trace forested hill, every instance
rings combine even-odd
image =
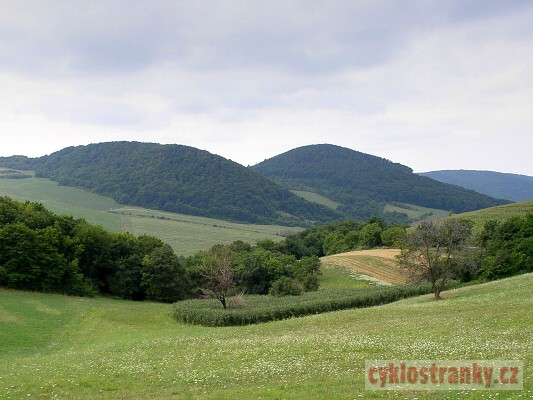
[[[377,157],[334,145],[322,144],[297,148],[262,162],[251,168],[290,189],[315,192],[342,204],[336,209],[357,218],[364,218],[373,215],[384,215],[384,203],[398,202],[451,211],[457,213],[504,204],[506,200],[498,200],[482,194],[456,186],[443,183],[416,174],[408,167]]]
[[[513,201],[520,201],[533,200],[533,177],[524,175],[488,171],[466,170],[442,170],[422,173],[418,175],[429,177],[435,180],[456,185],[476,191],[494,197],[506,199]]]
[[[217,218],[241,222],[262,223],[276,223],[290,225],[302,225],[339,219],[341,215],[333,210],[304,200],[252,170],[219,156],[188,146],[130,142],[112,142],[66,148],[50,155],[35,159],[28,159],[24,157],[11,157],[0,159],[0,166],[34,168],[37,177],[45,177],[64,185],[84,188],[99,194],[109,196],[121,204],[134,205],[173,212]]]

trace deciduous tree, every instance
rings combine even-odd
[[[473,249],[469,244],[471,236],[471,222],[455,219],[448,219],[441,223],[429,222],[420,223],[414,230],[408,232],[405,236],[400,254],[398,258],[400,265],[410,276],[414,282],[426,281],[430,283],[435,299],[439,299],[441,293],[445,288],[448,281],[457,275],[462,269],[475,267],[475,261],[472,256]]]
[[[231,245],[215,245],[209,252],[205,253],[202,262],[203,276],[205,280],[204,288],[210,296],[218,299],[224,308],[227,308],[227,297],[234,284],[234,280],[236,265],[234,258],[234,251]]]

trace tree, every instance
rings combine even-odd
[[[491,220],[486,222],[484,229],[479,236],[478,244],[482,247],[483,251],[481,266],[479,273],[480,277],[491,280],[533,271],[533,213],[530,213],[523,217],[514,216],[502,222]]]
[[[440,294],[449,280],[456,276],[465,268],[470,268],[474,266],[472,255],[473,248],[468,245],[471,237],[471,222],[455,219],[448,219],[441,223],[427,222],[421,223],[413,230],[406,233],[398,259],[400,265],[410,276],[414,282],[426,281],[430,283],[435,299],[440,299]]]
[[[202,257],[203,276],[205,281],[204,287],[208,294],[213,297],[218,299],[225,310],[227,307],[226,299],[231,289],[233,288],[236,265],[234,258],[234,251],[231,245],[216,245]]]
[[[145,256],[142,262],[143,268],[141,274],[141,286],[144,288],[147,298],[158,301],[171,302],[184,299],[187,295],[189,290],[189,281],[184,268],[180,265],[179,260],[169,245],[164,245],[154,249],[149,255]]]

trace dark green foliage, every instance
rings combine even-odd
[[[383,230],[379,223],[373,222],[375,223],[369,223],[364,226],[361,230],[359,234],[359,240],[361,245],[365,248],[371,248],[379,246],[382,244],[381,233],[382,235]]]
[[[406,228],[401,226],[393,226],[386,229],[381,233],[381,238],[383,245],[390,247],[400,247],[401,243],[401,240],[405,234]]]
[[[416,286],[410,285],[398,285],[391,287],[373,287],[362,289],[326,289],[305,293],[299,296],[286,296],[282,297],[251,295],[244,296],[245,307],[222,309],[216,300],[186,300],[175,303],[172,307],[172,312],[175,319],[181,322],[210,326],[246,325],[309,315],[345,309],[369,307],[389,303],[404,298],[431,293],[429,285]]]
[[[170,248],[157,238],[142,236],[138,238],[126,233],[112,234],[100,227],[91,225],[82,220],[76,220],[71,217],[55,215],[44,208],[41,204],[29,202],[21,203],[2,196],[0,202],[0,286],[17,289],[62,293],[85,296],[100,293],[110,294],[124,298],[140,300],[146,297],[155,300],[172,302],[183,298],[190,288],[187,274],[179,264],[178,260]]]
[[[304,287],[302,283],[298,280],[287,276],[284,276],[273,282],[271,287],[269,291],[269,295],[278,297],[285,296],[293,296],[302,294],[304,291]]]
[[[486,171],[462,170],[444,170],[422,173],[418,174],[442,182],[457,185],[469,189],[497,198],[506,199],[517,202],[529,200],[533,200],[533,177],[524,175]]]
[[[278,245],[279,251],[291,254],[299,258],[307,256],[315,256],[319,257],[346,252],[356,249],[379,247],[383,245],[390,246],[398,245],[396,238],[405,231],[405,227],[395,226],[389,226],[381,218],[371,217],[364,223],[354,220],[347,220],[329,223],[307,229],[297,234],[287,237],[281,245]]]
[[[4,165],[31,166],[35,169],[37,177],[46,177],[63,185],[80,187],[111,198],[122,204],[135,205],[159,210],[224,219],[241,222],[293,225],[307,225],[341,218],[341,214],[318,204],[308,202],[250,169],[231,161],[205,151],[186,146],[131,142],[113,142],[66,148],[53,154],[36,159],[3,159]]]
[[[437,209],[450,210],[456,213],[484,208],[507,203],[476,192],[440,182],[414,174],[410,168],[381,158],[337,146],[324,144],[300,147],[265,161],[253,167],[258,172],[290,189],[312,191],[320,194],[342,204],[337,210],[351,217],[363,220],[374,215],[379,215],[391,222],[406,223],[408,217],[403,213],[384,213],[384,204],[390,202],[402,202]]]
[[[187,297],[189,290],[189,283],[185,272],[173,250],[167,245],[155,248],[150,254],[145,256],[142,262],[141,281],[141,287],[144,288],[147,298],[156,301],[171,302],[183,299]]]
[[[10,168],[18,170],[32,170],[34,169],[38,159],[34,159],[24,156],[18,155],[7,157],[0,157],[0,166],[3,167]]]
[[[284,277],[294,280],[306,291],[318,290],[318,276],[320,272],[320,259],[315,256],[305,257],[298,259],[294,254],[288,254],[286,246],[268,241],[263,241],[254,246],[241,242],[235,242],[227,246],[217,245],[208,251],[200,252],[184,260],[184,265],[196,287],[200,288],[201,293],[214,293],[216,298],[225,297],[231,292],[243,292],[249,294],[268,294],[274,282]],[[226,289],[220,287],[220,283],[226,281]],[[231,276],[231,286],[225,277]],[[232,268],[220,268],[225,264]],[[216,277],[213,282],[212,276]],[[214,269],[216,265],[220,267]]]
[[[500,222],[493,220],[487,222],[478,239],[479,243],[483,250],[482,263],[479,273],[480,278],[492,280],[514,275],[533,271],[533,212],[523,217],[513,217],[505,221]]]

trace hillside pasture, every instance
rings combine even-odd
[[[136,207],[120,207],[111,212],[121,215],[125,221],[124,225],[126,230],[136,235],[146,234],[155,236],[170,244],[179,255],[190,255],[200,250],[204,250],[215,244],[228,244],[240,240],[253,244],[260,240],[269,239],[275,241],[280,241],[286,236],[303,230],[303,228],[291,227],[276,225],[262,225],[242,224],[202,217],[191,216],[164,212]]]
[[[506,205],[493,207],[480,210],[453,215],[452,218],[468,219],[474,222],[473,233],[476,234],[482,231],[486,222],[490,220],[505,221],[505,220],[514,216],[522,217],[530,213],[533,213],[533,200],[529,200],[527,201],[519,202]]]
[[[171,318],[169,305],[145,302],[119,301],[105,298],[85,299],[52,295],[0,290],[2,316],[0,320],[0,399],[36,398],[41,399],[259,399],[488,399],[524,399],[533,396],[533,344],[531,334],[533,323],[531,313],[524,312],[533,308],[533,273],[508,279],[446,292],[442,301],[434,301],[431,295],[424,295],[377,307],[341,311],[256,325],[237,327],[209,328],[178,323]],[[522,360],[526,369],[524,373],[524,389],[520,391],[396,391],[375,392],[364,390],[365,360],[406,360],[487,359]],[[34,328],[46,333],[49,327],[49,333],[43,337],[35,333]]]
[[[260,240],[268,239],[276,241],[282,240],[284,236],[301,231],[303,228],[274,225],[259,225],[234,223],[222,220],[156,211],[138,207],[125,207],[108,198],[76,188],[61,186],[54,182],[47,179],[37,178],[25,179],[0,179],[0,196],[7,196],[20,201],[36,201],[42,203],[54,213],[71,215],[77,218],[84,218],[90,223],[100,225],[112,232],[128,231],[136,235],[152,235],[159,238],[172,246],[177,254],[186,256],[194,253],[199,250],[205,250],[217,243],[228,243],[238,240],[254,243]]]
[[[406,283],[407,279],[398,266],[395,258],[401,251],[397,249],[373,249],[369,250],[361,250],[327,256],[321,258],[323,269],[340,268],[344,269],[350,274],[355,274],[354,279],[364,279],[376,282],[376,283],[385,285]]]
[[[291,190],[291,192],[303,198],[308,201],[323,205],[332,209],[336,209],[342,204],[329,199],[329,198],[314,192],[297,190]]]

